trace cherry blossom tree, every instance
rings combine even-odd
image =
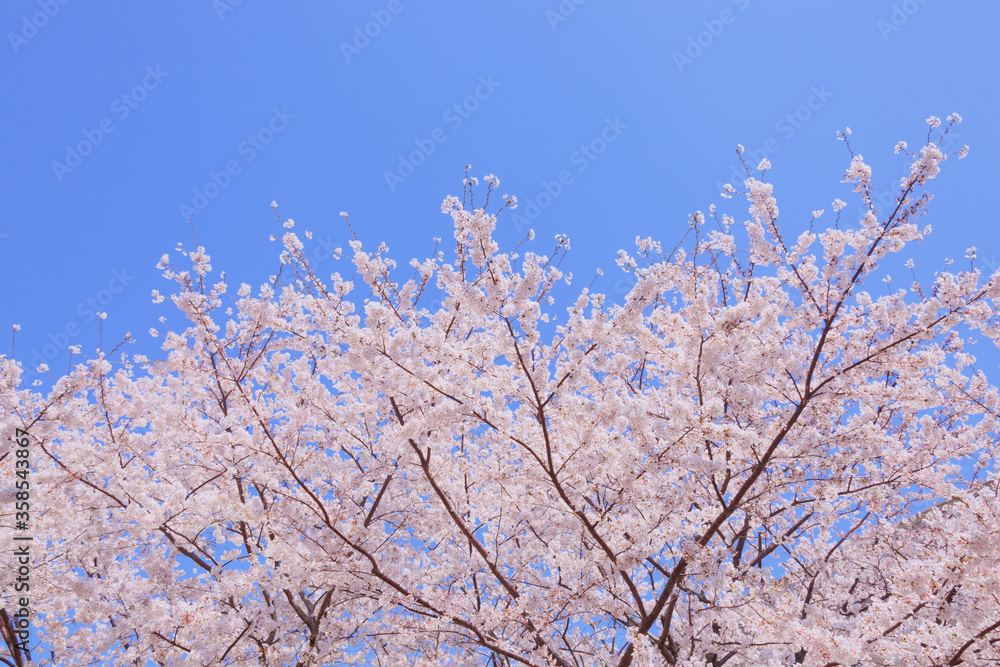
[[[245,283],[232,292],[202,247],[184,253],[185,271],[165,255],[159,267],[178,286],[171,299],[187,320],[186,329],[166,332],[160,361],[109,351],[77,365],[44,396],[21,386],[19,364],[0,357],[2,433],[30,432],[36,545],[31,594],[40,640],[33,659],[57,665],[559,665],[985,665],[1000,662],[1000,512],[994,479],[1000,397],[966,349],[974,333],[997,344],[1000,273],[984,277],[977,268],[934,273],[933,283],[892,290],[878,283],[880,262],[930,234],[917,224],[931,197],[922,190],[947,157],[937,147],[958,116],[934,119],[891,208],[878,210],[869,167],[840,133],[852,159],[844,177],[868,212],[858,227],[839,217],[846,203],[835,200],[832,227],[817,231],[818,209],[794,239],[781,225],[764,161],[726,195],[746,195],[750,217],[744,223],[715,210],[692,216],[687,237],[669,253],[647,237],[617,262],[635,284],[618,305],[574,284],[557,266],[570,244],[562,235],[550,255],[502,251],[493,234],[513,196],[489,213],[497,179],[486,177],[486,202],[476,208],[477,179],[466,177],[464,199],[448,197],[441,208],[454,219],[454,255],[410,261],[414,275],[404,281],[385,244],[370,252],[357,239],[339,257],[354,275],[317,276],[291,220],[283,220],[281,270],[255,292]],[[0,572],[5,609],[17,604],[10,566]],[[3,531],[9,540],[14,520],[4,497]]]

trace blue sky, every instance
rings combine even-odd
[[[987,199],[998,176],[997,72],[1000,48],[993,34],[1000,6],[984,3],[909,0],[905,2],[769,3],[753,0],[671,3],[556,0],[517,3],[321,2],[82,3],[69,0],[7,0],[2,11],[2,113],[9,130],[1,135],[5,213],[0,223],[1,331],[20,323],[14,358],[65,373],[69,343],[93,353],[98,341],[97,309],[108,312],[103,338],[109,347],[130,331],[138,340],[128,350],[156,356],[160,344],[145,333],[165,314],[170,326],[183,326],[170,305],[152,306],[150,290],[172,291],[154,264],[179,241],[192,245],[187,215],[194,219],[198,239],[232,283],[258,284],[275,271],[278,247],[267,240],[279,227],[269,203],[315,234],[315,257],[351,238],[338,213],[345,210],[366,246],[386,240],[400,265],[431,252],[434,236],[450,237],[450,221],[438,208],[446,194],[460,194],[465,163],[474,175],[497,174],[501,193],[515,194],[534,219],[501,219],[497,237],[509,248],[533,226],[545,253],[555,233],[568,233],[574,246],[565,264],[585,286],[599,266],[607,272],[593,287],[617,299],[624,290],[614,261],[617,248],[632,249],[635,235],[651,235],[670,247],[683,235],[690,214],[719,202],[718,185],[732,178],[737,142],[769,158],[784,223],[795,230],[838,195],[858,208],[839,178],[850,160],[835,131],[850,125],[854,149],[874,165],[875,182],[887,189],[897,182],[906,161],[891,150],[898,139],[921,143],[928,115],[963,114],[957,145],[971,144],[970,157],[943,165],[929,219],[938,232],[916,252],[928,272],[975,244],[986,259],[1000,254],[1000,241]]]

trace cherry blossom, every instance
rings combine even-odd
[[[744,184],[748,209],[728,215],[696,213],[680,246],[637,237],[635,253],[620,251],[617,264],[635,283],[618,304],[587,288],[565,300],[572,277],[558,268],[570,239],[505,251],[493,236],[513,197],[488,201],[499,181],[488,174],[482,206],[472,203],[479,180],[465,175],[463,197],[448,197],[441,208],[452,219],[454,250],[399,266],[384,243],[368,250],[355,238],[332,276],[319,276],[292,221],[283,219],[281,268],[269,283],[230,290],[204,247],[163,257],[158,267],[174,286],[170,300],[187,322],[163,333],[160,360],[107,351],[76,365],[44,396],[23,386],[21,364],[0,356],[0,430],[27,429],[34,458],[32,603],[41,638],[34,659],[54,665],[618,665],[985,665],[1000,661],[1000,519],[995,472],[1000,396],[968,352],[971,335],[997,344],[1000,273],[938,271],[930,285],[884,288],[878,262],[930,233],[916,225],[930,197],[920,191],[947,159],[929,135],[891,211],[871,206],[871,167],[853,152],[844,177],[869,212],[859,228],[797,229],[781,222],[772,184],[750,177]],[[4,487],[2,530],[8,545],[14,528],[12,488]],[[4,608],[15,605],[14,567],[0,569]]]

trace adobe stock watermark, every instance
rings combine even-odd
[[[340,42],[339,47],[348,64],[358,55],[371,44],[372,40],[378,37],[384,29],[388,27],[395,17],[401,13],[405,8],[401,0],[390,0],[384,8],[371,11],[372,20],[368,21],[361,26],[355,26],[353,37],[350,42]]]
[[[426,138],[413,140],[416,147],[405,156],[398,154],[398,164],[394,171],[385,171],[383,176],[391,193],[409,177],[434,153],[438,145],[443,143],[449,138],[445,128],[437,127]],[[478,84],[472,93],[447,108],[442,115],[442,119],[448,126],[451,131],[455,131],[480,108],[481,103],[488,99],[502,83],[494,80],[492,74],[478,77]]]
[[[76,317],[66,322],[62,327],[47,334],[48,342],[39,349],[32,349],[29,369],[26,373],[26,377],[33,377],[39,374],[37,370],[39,365],[55,360],[60,353],[65,353],[75,337],[82,333],[81,320],[83,325],[89,324],[99,317],[99,311],[114,301],[115,297],[123,292],[136,277],[128,273],[126,268],[111,270],[111,276],[105,286],[92,295],[79,302],[75,309]]]
[[[333,258],[338,258],[342,256],[342,248],[338,246],[329,233],[323,240],[318,237],[313,238],[318,245],[311,254],[311,259],[316,262],[321,263]]]
[[[892,5],[892,11],[888,19],[880,19],[875,23],[883,37],[883,41],[888,41],[891,34],[901,29],[908,21],[928,0],[904,0],[903,2]]]
[[[215,11],[220,22],[225,20],[227,14],[235,11],[238,6],[242,4],[243,0],[213,0],[212,6]]]
[[[675,51],[671,55],[679,73],[683,72],[685,67],[692,64],[703,54],[706,49],[710,48],[723,33],[726,27],[736,21],[737,14],[727,7],[721,11],[717,18],[701,21],[704,28],[693,36],[688,36],[686,46],[683,52]],[[740,11],[745,11],[749,6],[752,0],[730,0],[736,5]]]
[[[571,169],[563,169],[550,181],[543,180],[540,185],[543,190],[532,198],[519,199],[517,206],[511,213],[510,219],[520,234],[524,226],[538,219],[543,211],[549,207],[576,179]],[[613,119],[606,117],[604,126],[598,134],[588,142],[580,146],[569,155],[569,163],[576,168],[576,173],[582,173],[607,150],[609,146],[617,140],[628,126],[617,117]]]
[[[82,130],[83,138],[74,145],[67,145],[64,160],[51,162],[57,180],[61,183],[66,175],[72,172],[83,163],[84,158],[90,155],[116,128],[115,121],[109,116],[100,120],[95,128]],[[128,91],[115,98],[110,105],[110,110],[119,121],[124,121],[147,97],[150,92],[156,89],[169,74],[160,70],[159,64],[155,67],[148,66],[141,82]]]
[[[296,116],[283,107],[280,111],[275,107],[268,122],[255,133],[247,136],[236,148],[236,156],[226,162],[221,170],[208,172],[208,180],[200,187],[194,188],[191,203],[180,203],[179,208],[182,219],[186,221],[206,209],[212,200],[216,199],[231,182],[233,178],[242,172],[244,164],[249,164],[272,143],[277,135],[284,131]]]
[[[789,141],[825,104],[835,94],[826,88],[825,84],[810,86],[809,94],[803,103],[790,112],[786,113],[775,122],[774,128],[783,141]],[[756,166],[762,160],[771,156],[782,148],[777,136],[772,136],[763,141],[759,148],[744,151],[743,155],[752,162],[751,167]],[[747,176],[741,164],[734,164],[731,168],[729,182],[733,184],[741,184],[746,180]],[[718,192],[723,192],[725,182],[718,180],[715,184]]]
[[[68,4],[71,0],[39,0],[38,5],[40,11],[35,12],[31,15],[22,17],[20,30],[16,33],[11,31],[7,34],[8,40],[15,54],[19,53],[20,48],[36,36],[40,30],[49,24],[50,20],[56,16],[64,5]]]
[[[574,13],[578,7],[586,2],[586,0],[561,0],[555,10],[549,9],[545,11],[545,17],[549,24],[552,31],[554,31]]]
[[[988,258],[982,258],[982,261],[987,279],[991,277],[1000,269],[1000,261],[994,253]]]

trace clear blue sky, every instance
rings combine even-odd
[[[736,143],[768,154],[784,223],[796,231],[837,196],[857,205],[839,179],[850,159],[835,133],[850,125],[854,149],[874,165],[876,183],[887,190],[898,181],[905,161],[891,150],[898,139],[920,143],[928,115],[963,114],[958,144],[971,144],[970,157],[945,163],[928,219],[938,232],[918,250],[918,267],[931,273],[944,256],[961,258],[967,246],[979,245],[981,257],[1000,257],[993,198],[998,178],[998,4],[925,0],[818,3],[735,0],[677,3],[546,0],[508,3],[346,2],[87,3],[77,0],[5,0],[0,53],[4,214],[0,222],[0,332],[21,324],[14,357],[25,363],[42,358],[58,373],[65,372],[69,343],[92,353],[97,344],[96,310],[108,311],[104,338],[109,347],[130,331],[139,339],[128,351],[158,356],[160,343],[146,333],[165,314],[173,327],[184,327],[170,304],[151,305],[150,290],[172,291],[154,264],[179,241],[192,244],[186,214],[193,214],[199,240],[232,284],[258,284],[275,271],[279,247],[267,238],[279,230],[270,202],[329,246],[347,246],[349,234],[337,213],[346,210],[366,246],[386,240],[400,264],[430,253],[434,236],[451,237],[450,219],[438,209],[446,194],[460,194],[464,165],[471,162],[473,175],[497,174],[503,192],[545,205],[531,223],[546,253],[558,231],[571,235],[573,249],[565,264],[585,286],[599,266],[607,273],[594,287],[618,299],[615,252],[650,234],[671,248],[684,232],[690,213],[719,202],[718,185],[731,178]],[[506,219],[497,235],[510,248],[527,230]],[[565,170],[571,180],[554,199],[537,198]],[[399,162],[418,150],[412,172]],[[346,269],[326,259],[323,273]],[[321,261],[327,253],[315,243],[310,251]],[[744,202],[728,209],[746,215]]]

